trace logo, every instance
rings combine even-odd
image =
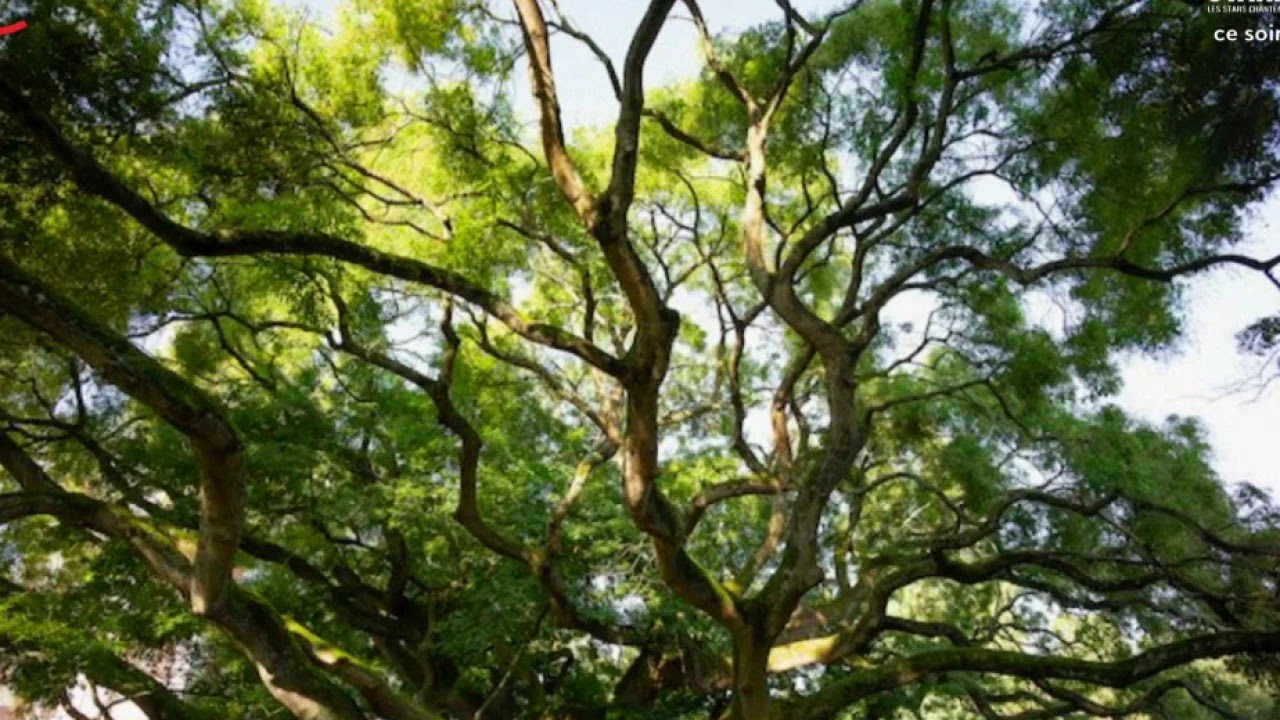
[[[1280,0],[1210,0],[1210,4],[1204,8],[1209,14],[1271,14],[1280,13]]]
[[[19,32],[27,27],[25,20],[21,20],[9,25],[0,26],[0,36],[4,36]]]

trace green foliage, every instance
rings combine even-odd
[[[1191,417],[1144,424],[1111,405],[1125,352],[1167,353],[1182,334],[1182,286],[1144,274],[1228,251],[1276,172],[1277,56],[1262,44],[1215,44],[1211,30],[1259,22],[1158,0],[1120,9],[1096,2],[941,1],[870,0],[805,26],[783,18],[711,37],[700,74],[647,90],[635,182],[623,228],[580,217],[556,185],[524,86],[525,38],[507,6],[470,0],[354,0],[323,30],[302,13],[261,0],[23,0],[11,10],[31,27],[0,42],[0,120],[0,261],[13,264],[213,398],[244,446],[244,535],[233,576],[244,602],[280,626],[313,666],[373,713],[378,689],[431,713],[470,718],[722,718],[741,693],[746,642],[794,581],[805,587],[765,645],[803,655],[809,641],[845,654],[810,658],[766,681],[775,702],[800,719],[845,688],[875,685],[826,717],[966,719],[989,697],[1005,717],[1032,717],[1072,693],[1117,706],[1172,678],[1196,689],[1162,696],[1151,717],[1202,719],[1214,702],[1253,719],[1273,716],[1277,671],[1271,658],[1181,664],[1126,689],[1016,672],[912,671],[909,662],[967,649],[1108,662],[1204,633],[1277,631],[1275,558],[1280,513],[1262,490],[1229,486],[1214,471],[1206,431]],[[0,315],[0,429],[20,453],[4,453],[4,502],[32,489],[17,457],[24,453],[61,488],[112,504],[129,531],[113,538],[81,517],[16,517],[0,530],[0,680],[22,699],[51,710],[82,678],[124,695],[143,674],[174,688],[186,712],[226,718],[284,718],[244,646],[192,611],[138,549],[153,540],[190,561],[200,520],[198,456],[138,383],[108,381],[119,362],[16,311]],[[564,129],[567,155],[607,216],[616,133],[593,127]],[[659,350],[637,310],[645,285],[681,322]],[[758,185],[735,157],[767,113],[769,131]],[[1264,356],[1278,345],[1275,317],[1242,331],[1241,349]],[[754,192],[761,192],[764,268],[743,248]],[[655,437],[646,436],[634,388],[660,379]],[[649,492],[637,494],[629,442],[657,456]],[[556,58],[576,27],[547,2]],[[628,369],[594,367],[563,348],[590,346]],[[817,580],[787,575],[809,549]],[[575,74],[557,66],[560,94],[580,91]],[[722,80],[726,73],[759,105],[748,108]]]

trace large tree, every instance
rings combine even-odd
[[[1243,218],[1276,181],[1280,56],[1264,44],[1215,42],[1214,29],[1258,27],[1257,15],[1214,15],[1178,1],[861,0],[820,10],[775,0],[773,20],[734,34],[712,31],[728,4],[651,0],[625,49],[601,46],[552,0],[356,0],[330,32],[259,0],[18,0],[0,13],[30,25],[0,43],[0,551],[0,676],[35,711],[92,695],[103,709],[128,699],[151,718],[823,718],[1274,717],[1280,630],[1280,514],[1258,490],[1221,483],[1194,420],[1142,423],[1109,404],[1123,353],[1160,351],[1178,339],[1185,281],[1210,271],[1274,273],[1279,260],[1231,253]],[[702,74],[668,88],[644,86],[656,39],[680,18],[701,41]],[[618,113],[612,126],[566,132],[560,98],[610,88]],[[586,84],[553,61],[570,44],[585,48],[603,82]]]

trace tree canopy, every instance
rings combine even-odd
[[[1143,423],[1112,404],[1123,354],[1166,350],[1179,337],[1186,280],[1207,272],[1275,273],[1280,260],[1234,252],[1244,219],[1280,178],[1280,55],[1264,43],[1218,43],[1214,29],[1259,27],[1266,16],[1212,14],[1177,0],[858,0],[814,6],[775,0],[772,20],[736,32],[714,32],[730,3],[649,0],[626,48],[603,47],[554,0],[349,0],[330,29],[266,0],[14,0],[0,14],[29,26],[0,40],[0,467],[0,678],[35,716],[92,696],[104,716],[127,701],[151,719],[732,718],[1273,718],[1280,705],[1280,511],[1264,492],[1217,477],[1203,429],[1191,418]],[[586,48],[613,94],[616,122],[567,131],[560,101],[585,87],[553,57],[571,44]],[[645,82],[656,38],[680,21],[695,28],[702,72],[664,87]],[[1249,349],[1275,346],[1270,324],[1241,335]]]

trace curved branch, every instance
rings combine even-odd
[[[1199,660],[1249,653],[1280,653],[1280,632],[1225,632],[1186,639],[1151,649],[1124,660],[1102,662],[978,648],[955,648],[924,653],[888,663],[873,670],[860,672],[833,682],[815,695],[792,704],[793,717],[805,720],[833,717],[842,709],[857,701],[885,691],[918,683],[941,673],[971,672],[1039,680],[1048,678],[1074,681],[1115,688],[1123,688],[1167,670]]]
[[[514,0],[523,34],[525,49],[528,54],[533,93],[538,112],[541,139],[544,153],[557,187],[587,227],[592,228],[598,223],[598,201],[587,187],[566,148],[560,107],[551,58],[547,23],[537,0]]]
[[[200,471],[200,533],[189,599],[196,614],[211,612],[223,600],[243,526],[245,485],[243,446],[238,434],[215,399],[140,350],[7,259],[0,257],[0,308],[67,347],[124,392],[155,411],[164,420],[189,438]]]
[[[225,590],[224,601],[204,616],[231,637],[257,668],[260,678],[272,695],[296,717],[312,720],[365,720],[366,715],[341,685],[336,684],[321,671],[328,671],[356,688],[378,715],[393,720],[439,720],[437,715],[408,700],[365,667],[333,649],[302,626],[277,614],[267,603],[232,583]],[[192,583],[192,564],[170,538],[165,529],[116,506],[76,493],[22,493],[0,494],[0,524],[36,515],[53,516],[128,543],[162,580],[185,595]]]
[[[4,77],[0,77],[0,109],[16,119],[67,169],[80,189],[116,205],[181,255],[188,257],[218,257],[268,255],[296,255],[324,257],[358,266],[397,279],[429,286],[479,307],[526,340],[571,354],[610,375],[622,375],[622,362],[589,341],[559,327],[530,321],[506,300],[456,272],[409,257],[389,253],[325,233],[269,231],[223,231],[207,232],[188,227],[170,218],[127,185],[84,150],[74,145],[46,115],[33,107],[20,88]]]

